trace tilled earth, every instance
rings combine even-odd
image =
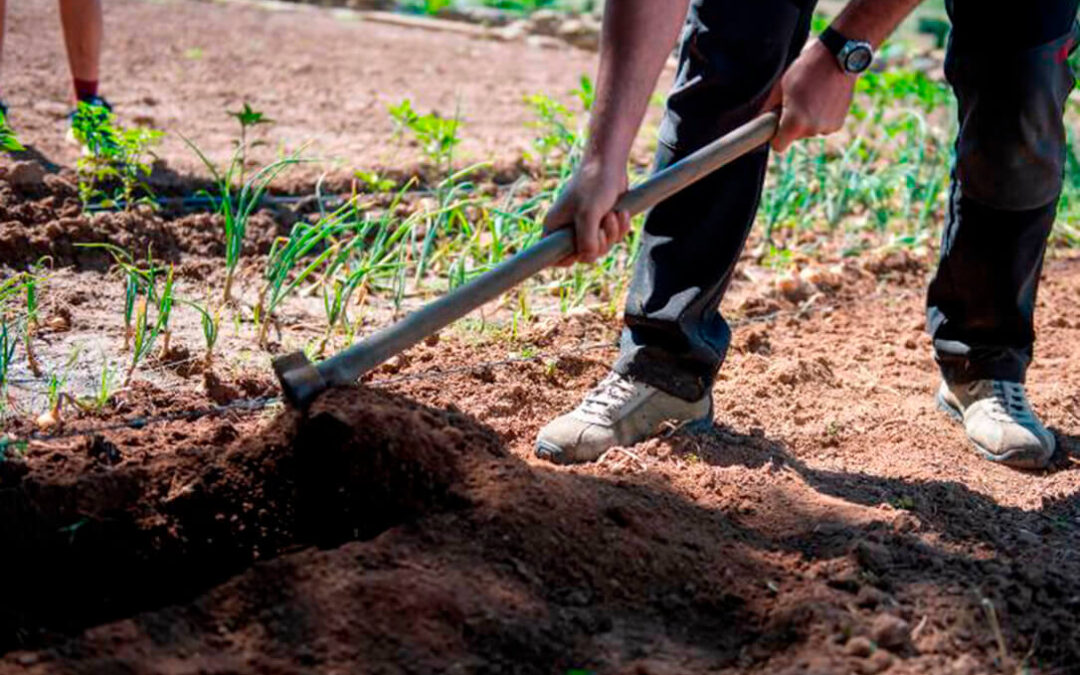
[[[716,420],[708,434],[671,433],[633,448],[613,450],[597,465],[558,469],[531,457],[532,438],[544,422],[574,404],[606,371],[618,325],[592,312],[536,319],[513,339],[455,329],[408,352],[355,389],[330,391],[306,416],[278,408],[37,442],[0,463],[0,538],[5,544],[1,573],[7,582],[0,610],[0,671],[48,673],[549,672],[957,672],[1074,672],[1080,655],[1080,475],[1077,471],[1080,372],[1075,357],[1080,259],[1057,253],[1047,266],[1039,312],[1038,359],[1031,372],[1031,398],[1057,433],[1062,451],[1049,472],[1021,473],[985,462],[968,450],[962,431],[932,406],[935,370],[921,323],[921,290],[930,267],[924,259],[898,251],[847,262],[828,288],[797,304],[776,295],[749,263],[725,304],[739,324],[736,343],[715,390]],[[218,360],[225,382],[206,387],[191,372],[138,380],[111,418],[70,413],[67,430],[273,392],[273,382],[258,368],[236,377],[229,349]],[[54,279],[67,321],[64,334],[96,334],[116,348],[122,332],[99,304],[117,303],[99,260],[75,258]],[[177,231],[175,256],[184,271],[215,266],[202,229],[156,216],[109,217],[111,238]],[[15,417],[5,430],[23,438],[33,428],[29,418]],[[23,226],[30,241],[55,223],[29,220]],[[11,264],[23,262],[23,247],[4,245]],[[45,333],[42,350],[48,352],[63,336]],[[27,202],[39,213],[54,195]]]
[[[1058,436],[1060,451],[1051,470],[1025,473],[987,463],[970,452],[961,430],[932,405],[937,374],[922,327],[922,290],[932,265],[923,257],[897,252],[848,261],[835,283],[797,304],[778,297],[749,260],[724,305],[737,320],[736,342],[715,389],[716,423],[707,434],[671,433],[582,467],[556,468],[531,457],[532,438],[544,422],[570,407],[606,373],[619,324],[589,312],[538,318],[512,339],[456,329],[410,351],[354,389],[328,392],[305,417],[280,407],[39,442],[0,462],[0,673],[564,673],[577,669],[602,673],[1080,673],[1080,363],[1077,359],[1080,258],[1056,251],[1046,267],[1039,309],[1037,359],[1030,373],[1030,397]],[[192,285],[220,279],[219,223],[206,216],[112,215],[89,219],[72,208],[71,184],[53,175],[22,189],[0,174],[0,264],[19,268],[47,252],[57,267],[45,311],[66,314],[64,333],[41,335],[43,358],[55,360],[71,334],[96,335],[109,350],[121,342],[107,257],[73,246],[90,237],[136,249],[152,244]],[[176,64],[190,36],[211,36],[202,68],[216,45],[242,45],[264,20],[268,36],[368,29],[314,14],[303,22],[246,7],[110,2],[114,40],[134,53],[167,44]],[[219,386],[204,387],[197,372],[139,379],[110,418],[70,414],[67,430],[273,392],[263,355],[239,354],[236,339],[224,341]],[[62,74],[47,41],[13,48],[45,14],[40,3],[14,4],[6,70]],[[378,40],[410,45],[408,59],[431,54],[427,34],[381,28],[363,40],[327,43],[326,63],[341,64],[339,51],[375,49]],[[130,81],[113,89],[149,87],[165,98],[184,79],[167,69],[148,76],[130,65]],[[252,228],[247,256],[257,257],[285,224],[264,214]],[[577,73],[551,63],[580,56],[544,52],[549,75],[570,88]],[[532,54],[521,60],[487,58],[492,68],[533,69]],[[303,104],[305,129],[327,129],[322,113]],[[16,416],[3,431],[25,438],[33,423]],[[29,140],[45,148],[51,133],[28,122]],[[236,34],[201,16],[204,11],[235,20]],[[168,31],[151,16],[166,10],[177,19]],[[177,332],[194,349],[198,327]],[[286,63],[294,43],[276,39]]]

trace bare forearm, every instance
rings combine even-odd
[[[608,0],[604,15],[595,105],[589,127],[589,142],[586,152],[586,161],[597,161],[625,168],[631,147],[664,64],[675,42],[686,15],[689,0]]]
[[[850,39],[865,40],[877,48],[923,0],[851,0],[832,24],[835,29]]]

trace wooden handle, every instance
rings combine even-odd
[[[512,288],[526,279],[572,255],[575,249],[574,232],[569,228],[553,232],[536,244],[453,291],[410,314],[400,321],[373,334],[359,343],[317,365],[317,369],[329,384],[352,384],[362,375],[396,354],[408,348]],[[615,209],[634,215],[643,212],[701,178],[765,144],[775,135],[778,125],[778,114],[770,111],[659,172],[627,192],[617,201]]]

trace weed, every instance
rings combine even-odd
[[[406,131],[412,133],[416,138],[427,159],[441,172],[447,171],[452,166],[454,149],[460,142],[460,121],[456,115],[452,118],[445,118],[434,112],[422,115],[415,111],[409,98],[396,105],[389,106],[389,112],[395,124],[395,135],[400,139]]]
[[[373,171],[367,172],[358,170],[353,175],[364,184],[369,191],[377,193],[381,193],[390,192],[395,187],[395,181],[391,179],[383,177],[378,173]]]
[[[73,134],[86,150],[77,163],[78,182],[80,197],[85,207],[98,198],[104,206],[109,207],[121,203],[128,210],[141,203],[153,204],[153,192],[147,182],[155,155],[152,150],[161,140],[163,133],[157,130],[138,127],[128,128],[119,125],[114,115],[104,106],[80,102],[72,119]],[[119,185],[110,195],[106,191],[110,185]]]

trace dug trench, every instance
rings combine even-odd
[[[172,444],[171,451],[109,469],[107,441],[85,441],[82,467],[52,471],[48,460],[5,462],[0,501],[0,541],[4,541],[3,672],[63,673],[494,672],[549,673],[584,667],[603,672],[875,672],[917,663],[927,616],[970,642],[972,667],[993,668],[996,637],[984,629],[984,598],[993,603],[1008,651],[1044,635],[1029,651],[1053,672],[1067,672],[1080,656],[1080,580],[1048,559],[984,555],[945,536],[935,543],[917,535],[918,519],[905,510],[859,515],[849,503],[874,503],[887,481],[814,470],[793,457],[783,444],[758,434],[741,435],[726,428],[639,446],[640,458],[693,449],[700,463],[762,471],[755,509],[729,509],[692,499],[663,472],[595,475],[531,466],[506,449],[496,432],[463,413],[424,406],[398,394],[368,389],[339,389],[322,396],[305,417],[286,411],[241,433],[227,419],[204,423],[195,432],[143,432],[142,444]],[[913,490],[913,507],[934,530],[968,529],[997,547],[998,530],[977,522],[994,510],[984,496],[932,482]],[[1032,514],[1006,508],[996,514],[1000,527],[1032,527]],[[809,485],[823,495],[844,495],[843,507],[802,498]],[[950,659],[960,654],[961,641],[935,650]]]

